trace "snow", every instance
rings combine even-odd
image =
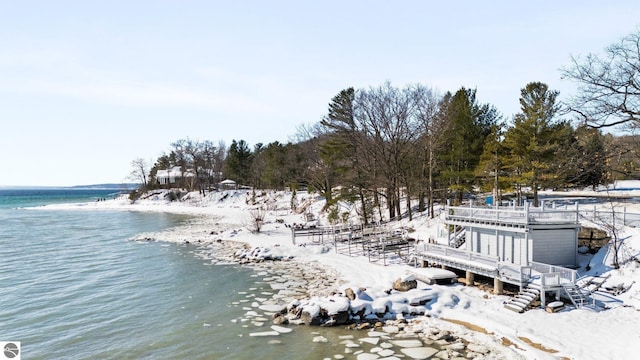
[[[606,246],[593,256],[585,254],[578,255],[584,265],[589,264],[589,270],[579,269],[580,276],[607,277],[601,289],[610,289],[594,294],[597,308],[588,307],[576,309],[570,306],[556,313],[549,313],[541,309],[533,309],[520,314],[504,309],[502,303],[510,298],[505,295],[495,295],[477,288],[459,284],[448,286],[419,283],[418,288],[404,294],[402,299],[388,295],[388,291],[395,280],[411,278],[412,273],[437,278],[448,275],[436,269],[416,269],[400,262],[387,261],[387,266],[373,262],[362,256],[347,256],[334,251],[331,244],[317,244],[303,238],[292,242],[291,233],[286,224],[305,223],[304,214],[294,214],[288,209],[292,193],[268,192],[259,196],[263,204],[271,204],[260,233],[252,231],[248,210],[260,206],[252,204],[251,193],[243,191],[228,191],[212,193],[203,198],[194,192],[186,201],[169,201],[165,193],[160,192],[134,204],[124,197],[112,200],[85,204],[59,204],[47,206],[42,209],[110,210],[170,212],[197,216],[193,221],[175,231],[141,234],[137,240],[150,239],[173,242],[231,240],[249,244],[244,254],[257,257],[274,256],[290,257],[306,263],[316,262],[335,270],[341,281],[340,289],[353,288],[357,298],[351,302],[351,308],[357,311],[365,309],[364,315],[389,310],[400,312],[407,311],[414,304],[426,302],[427,315],[418,318],[425,328],[435,326],[472,340],[477,346],[494,347],[498,344],[505,344],[523,357],[529,359],[628,359],[637,358],[640,349],[640,264],[637,259],[640,252],[640,229],[620,226],[619,269],[613,268],[614,254],[610,247]],[[438,238],[440,220],[421,216],[410,222],[405,218],[397,226],[412,229],[411,237],[424,240]],[[335,313],[346,310],[347,303],[344,297],[334,296],[286,305],[290,307],[302,305],[308,313],[317,313],[322,306]],[[320,209],[325,203],[315,195],[299,191],[297,201],[320,218]],[[640,204],[622,200],[613,204],[621,213],[623,206],[628,213],[640,213]],[[571,201],[571,196],[602,196],[603,192],[586,191],[560,193]],[[421,357],[427,355],[417,346],[403,349],[404,355]],[[275,336],[284,330],[276,326],[272,331],[251,333],[251,336]],[[615,196],[640,196],[639,191],[617,191]],[[402,346],[411,344],[411,340],[402,340]],[[324,341],[320,336],[313,341]],[[626,289],[622,293],[615,289]]]

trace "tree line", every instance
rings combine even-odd
[[[423,84],[412,84],[399,88],[388,82],[376,87],[361,89],[347,88],[340,91],[329,101],[327,114],[315,124],[299,127],[296,142],[256,144],[251,148],[244,140],[234,141],[228,147],[222,142],[179,140],[172,144],[170,152],[158,158],[150,169],[146,169],[142,160],[133,161],[134,175],[147,188],[157,187],[156,171],[178,166],[185,172],[190,171],[196,176],[184,177],[180,185],[190,190],[205,191],[226,178],[254,188],[289,189],[307,188],[322,194],[329,209],[341,200],[359,204],[358,213],[365,224],[386,214],[390,218],[399,217],[402,201],[411,218],[413,209],[434,213],[434,203],[448,200],[457,203],[480,192],[493,194],[493,201],[500,201],[506,193],[519,202],[526,195],[537,205],[539,189],[595,188],[615,180],[637,178],[637,139],[632,133],[640,118],[640,32],[635,32],[605,50],[604,54],[571,59],[571,66],[562,70],[562,76],[579,84],[579,93],[564,104],[558,101],[559,92],[540,82],[527,83],[520,91],[520,111],[508,120],[492,105],[477,101],[477,90],[463,87],[454,92],[441,93]],[[625,133],[615,135],[602,133],[604,128],[626,124]]]

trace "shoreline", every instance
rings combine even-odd
[[[437,298],[428,305],[428,316],[420,317],[422,324],[445,329],[474,342],[511,352],[515,358],[556,359],[560,357],[590,359],[609,357],[623,358],[630,352],[640,352],[640,345],[632,345],[633,334],[640,330],[640,320],[635,309],[624,303],[639,297],[640,292],[632,290],[620,300],[614,298],[607,310],[571,309],[550,315],[540,308],[521,314],[505,311],[502,304],[509,296],[488,294],[473,287],[456,286],[452,287],[434,287]],[[252,206],[248,201],[250,195],[240,192],[212,193],[201,199],[181,202],[151,200],[131,205],[128,201],[113,200],[80,206],[56,206],[51,209],[99,210],[159,212],[189,215],[190,219],[183,224],[164,233],[150,233],[156,240],[181,244],[188,240],[190,245],[208,245],[219,240],[231,245],[268,248],[274,256],[291,256],[306,265],[315,263],[335,270],[336,278],[342,280],[338,290],[367,288],[375,297],[382,294],[396,278],[403,276],[407,267],[393,264],[386,266],[355,257],[335,253],[331,248],[328,252],[322,246],[309,242],[302,246],[293,245],[290,232],[283,223],[304,223],[303,214],[292,214],[287,208],[291,194],[265,193],[259,195],[275,201],[275,205],[267,211],[267,219],[260,234],[248,230],[249,219],[247,215]],[[419,218],[408,224],[420,231],[415,234],[420,238],[426,238],[430,234],[422,229],[434,229],[438,222]],[[440,320],[445,318],[467,323],[485,329],[490,335],[476,332],[464,326]],[[640,238],[640,230],[625,228],[624,238]],[[601,334],[614,334],[621,326],[628,330],[625,336],[604,336]],[[309,209],[318,211],[322,204],[311,201]],[[633,263],[629,263],[626,272],[633,273]],[[557,354],[548,353],[545,349],[558,350]],[[604,338],[608,346],[598,346]]]
[[[242,240],[222,240],[220,233],[209,230],[210,223],[199,222],[197,216],[195,221],[189,221],[187,225],[191,234],[208,234],[214,238],[205,239],[196,236],[178,241],[155,239],[130,239],[134,241],[147,242],[168,242],[176,245],[194,247],[194,255],[213,265],[236,265],[252,269],[267,282],[287,295],[273,297],[265,300],[261,306],[270,310],[285,306],[292,301],[305,301],[316,298],[324,298],[335,295],[344,296],[344,287],[350,284],[334,267],[317,261],[310,261],[294,256],[279,260],[256,258],[249,259],[245,257],[241,258],[236,255],[240,251],[252,251],[252,245]],[[339,329],[353,330],[356,337],[368,337],[371,333],[395,339],[416,339],[421,341],[424,346],[437,348],[439,352],[448,350],[454,355],[462,353],[475,354],[473,358],[491,359],[516,358],[525,358],[489,333],[477,331],[473,328],[435,317],[421,315],[405,316],[400,315],[397,319],[383,316],[371,323],[371,319],[335,327]],[[186,225],[180,225],[175,228],[166,230],[170,233],[182,233],[181,228]],[[276,314],[272,311],[265,314],[272,316],[271,322],[277,327],[281,325],[273,321]],[[291,283],[294,285],[284,288],[278,287],[283,283]],[[255,336],[268,336],[268,332],[257,332]],[[292,322],[288,327],[307,326]],[[286,281],[279,280],[274,276],[284,276]],[[233,233],[242,232],[233,228]],[[449,356],[440,354],[445,358]],[[314,329],[312,324],[309,329]]]

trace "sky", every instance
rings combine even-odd
[[[640,22],[640,3],[636,1],[549,1],[527,2],[503,1],[477,2],[395,1],[133,1],[0,1],[0,186],[64,186],[127,182],[133,159],[143,159],[152,163],[180,139],[229,143],[243,139],[250,145],[294,141],[300,126],[318,123],[327,112],[328,104],[341,89],[378,87],[388,81],[396,87],[419,83],[443,93],[464,87],[476,89],[478,101],[494,105],[508,119],[518,112],[520,89],[533,80],[544,82],[564,99],[575,93],[575,84],[561,79],[559,69],[570,66],[571,57],[600,52],[606,47],[639,28]]]

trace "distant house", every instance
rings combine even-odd
[[[163,170],[158,170],[156,174],[156,179],[158,184],[163,185],[170,185],[178,183],[185,178],[196,176],[191,170],[183,171],[180,166],[175,166],[169,169]]]

